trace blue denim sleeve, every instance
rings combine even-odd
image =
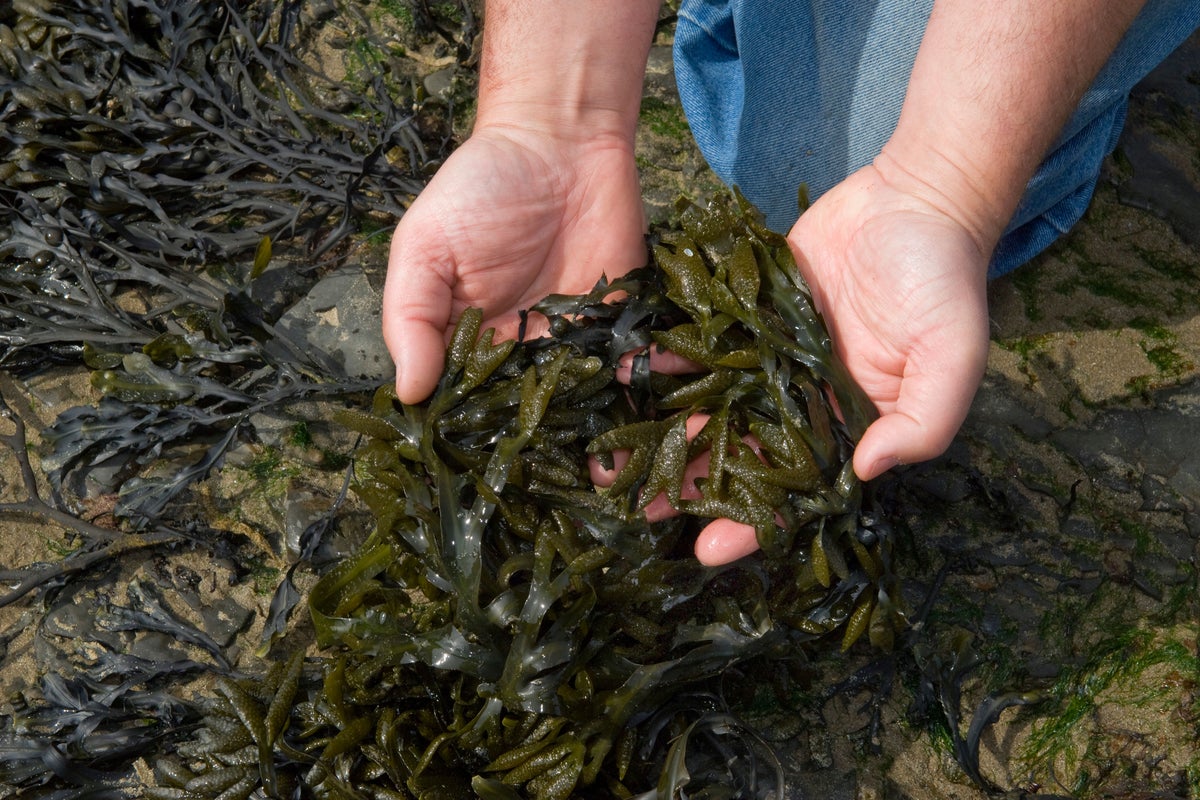
[[[895,128],[916,54],[933,0],[880,0],[876,2],[824,2],[820,0],[682,0],[676,29],[675,60],[680,98],[697,143],[715,173],[729,185],[736,185],[764,212],[771,227],[786,231],[798,217],[797,189],[805,183],[813,200],[874,158]],[[1026,262],[1073,226],[1087,209],[1105,156],[1113,150],[1124,122],[1129,90],[1200,25],[1199,0],[1149,0],[1094,82],[1033,178],[994,254],[988,275],[994,278]]]

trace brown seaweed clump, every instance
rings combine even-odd
[[[870,406],[839,364],[782,237],[765,229],[743,199],[725,196],[705,210],[687,207],[680,228],[663,233],[653,245],[651,265],[580,297],[549,297],[535,309],[551,319],[551,337],[514,343],[480,333],[478,312],[464,314],[449,348],[446,369],[434,396],[422,406],[402,406],[381,389],[372,414],[350,414],[346,422],[371,438],[357,458],[357,491],[377,515],[378,527],[361,550],[325,574],[309,598],[318,639],[326,654],[319,679],[303,680],[299,659],[264,683],[226,682],[184,769],[166,761],[155,797],[196,797],[193,787],[207,778],[240,798],[261,787],[272,797],[464,798],[673,797],[687,783],[689,797],[761,797],[768,787],[782,795],[782,772],[765,744],[728,711],[719,690],[721,674],[796,660],[807,644],[838,636],[845,648],[865,633],[876,646],[888,647],[901,620],[886,528],[864,522],[862,491],[849,466],[854,440],[870,420]],[[702,567],[690,554],[698,526],[718,515],[755,525],[762,552],[725,568]],[[624,352],[663,346],[699,364],[697,373],[676,378],[650,373],[645,355],[636,360],[630,385],[617,382],[614,369]],[[587,458],[607,459],[619,448],[632,453],[613,486],[598,491],[589,482]],[[695,457],[709,459],[700,500],[681,499],[683,466]],[[639,509],[663,491],[685,514],[650,524]],[[684,434],[684,421],[702,412],[709,420],[691,442]]]

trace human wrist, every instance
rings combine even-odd
[[[472,129],[472,136],[487,132],[513,138],[542,138],[569,145],[588,146],[602,144],[633,148],[637,121],[636,113],[631,117],[618,111],[549,98],[523,97],[496,98],[488,103],[481,102]]]
[[[658,0],[617,3],[606,0],[575,0],[565,3],[536,0],[493,0],[487,3],[476,126],[541,131],[560,139],[599,137],[634,141],[645,66],[658,12]]]
[[[1035,0],[1014,0],[1009,4],[980,4],[966,0],[936,0],[914,65],[897,128],[877,162],[882,170],[909,184],[961,222],[988,254],[1009,223],[1027,185],[1082,96],[1135,17],[1144,0],[1063,0],[1051,4]]]
[[[909,136],[899,128],[874,161],[874,168],[888,186],[918,201],[932,211],[955,223],[968,234],[984,259],[989,258],[1019,200],[1024,183],[1013,180],[1011,174],[991,174],[985,167],[967,157],[937,146],[927,137]]]

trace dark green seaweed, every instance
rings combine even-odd
[[[74,632],[45,623],[125,561],[189,547],[236,565],[237,537],[180,515],[179,502],[193,483],[219,467],[229,446],[254,436],[252,416],[312,396],[344,397],[375,388],[274,329],[277,318],[328,271],[342,265],[372,231],[389,228],[445,152],[448,131],[382,63],[369,79],[351,86],[324,75],[307,49],[316,29],[345,27],[377,46],[380,38],[360,12],[297,2],[182,2],[178,0],[20,1],[0,4],[0,335],[0,456],[15,463],[19,480],[0,501],[0,517],[46,521],[64,530],[61,557],[43,562],[0,565],[0,605],[23,603],[28,609],[0,638],[5,647],[30,626],[47,652],[74,641],[90,655],[84,676],[66,662],[46,666],[40,699],[31,686],[0,720],[0,785],[28,798],[122,798],[134,791],[133,760],[172,749],[194,720],[165,701],[153,709],[138,698],[161,696],[197,671],[228,672],[228,643],[209,629],[195,628],[148,593],[117,602],[87,595],[95,627]],[[94,406],[84,397],[40,435],[46,449],[33,456],[25,425],[36,423],[14,382],[59,364],[88,367],[102,400]],[[137,656],[120,650],[143,635],[166,636],[191,652]],[[119,495],[114,520],[94,520],[86,511],[98,492]],[[60,686],[69,686],[79,708],[67,712]],[[470,19],[457,34],[470,43]]]
[[[22,376],[56,363],[87,363],[105,403],[69,410],[48,434],[56,449],[49,462],[54,488],[69,508],[83,479],[99,473],[122,490],[119,514],[141,528],[149,527],[182,491],[215,468],[236,437],[252,435],[246,422],[253,413],[316,394],[342,394],[374,388],[311,348],[299,346],[273,326],[281,313],[326,271],[345,260],[347,238],[365,228],[386,228],[424,183],[425,171],[443,154],[422,141],[414,102],[396,96],[383,71],[355,90],[316,71],[304,51],[314,26],[332,24],[328,14],[319,19],[302,4],[195,3],[170,0],[53,3],[30,0],[0,9],[0,138],[9,144],[0,171],[0,369]],[[200,440],[211,446],[164,479],[139,476],[147,463]],[[272,258],[286,265],[268,271]]]
[[[303,785],[316,796],[548,798],[676,795],[758,797],[783,783],[770,751],[706,689],[732,666],[793,657],[805,644],[837,636],[846,647],[863,634],[886,648],[903,617],[885,527],[870,525],[860,514],[862,492],[847,464],[869,407],[838,363],[782,238],[765,230],[741,198],[722,197],[705,209],[685,208],[680,229],[660,233],[651,265],[578,298],[553,297],[533,310],[548,316],[553,337],[496,343],[473,309],[464,314],[450,344],[443,379],[427,404],[401,407],[382,389],[371,415],[347,411],[343,422],[370,437],[356,458],[357,492],[376,514],[379,528],[360,550],[327,572],[308,597],[318,641],[330,656],[318,690],[315,677],[286,724],[270,723],[273,691],[257,683],[228,683],[208,713],[212,724],[171,786],[184,792],[204,775],[241,788]],[[700,524],[717,515],[754,525],[764,552],[720,569],[698,565],[689,549]],[[644,397],[617,382],[615,366],[629,344],[678,344],[699,365],[694,376],[647,376]],[[587,460],[623,448],[633,453],[613,487],[599,491],[590,484]],[[710,469],[699,500],[681,499],[681,462],[706,457]],[[652,525],[640,512],[647,496],[660,490],[686,513]],[[712,417],[693,443],[682,437],[682,420],[701,411]],[[253,746],[262,757],[235,772],[222,761]],[[829,392],[846,412],[842,419],[828,410]],[[294,694],[298,679],[278,679]]]

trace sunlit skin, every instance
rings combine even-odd
[[[754,527],[725,518],[711,521],[700,533],[695,546],[696,556],[701,563],[712,566],[728,563],[750,554],[758,549]],[[708,453],[704,452],[689,462],[685,469],[680,494],[681,499],[694,500],[702,497],[695,481],[707,475]],[[613,452],[613,469],[607,469],[594,459],[589,460],[590,477],[595,485],[602,488],[612,485],[617,475],[627,462],[630,454],[626,451]],[[644,507],[644,515],[649,522],[657,522],[680,514],[679,510],[673,507],[665,494],[659,494]],[[686,421],[686,435],[689,442],[696,437],[709,419],[707,415],[695,414]],[[748,436],[744,441],[753,446],[753,440]]]

